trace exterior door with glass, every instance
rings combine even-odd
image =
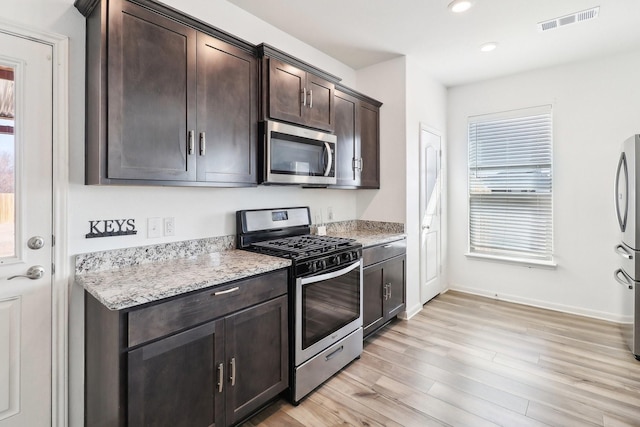
[[[421,228],[420,241],[420,293],[421,303],[424,304],[442,291],[441,276],[441,194],[442,185],[441,164],[441,135],[421,124],[420,135],[420,224]]]
[[[52,390],[52,267],[52,101],[53,81],[52,46],[0,32],[0,427],[28,427],[50,426],[52,422],[51,398]]]

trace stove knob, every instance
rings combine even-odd
[[[352,254],[349,252],[345,253],[342,256],[345,261],[350,262],[352,259]]]
[[[309,262],[308,264],[307,262],[308,268],[308,270],[312,273],[314,273],[316,270],[316,264],[313,262]]]
[[[341,261],[341,259],[339,255],[335,255],[333,259],[334,265],[340,265]]]
[[[326,261],[324,260],[319,260],[321,261],[317,261],[316,266],[317,270],[320,271],[325,269],[326,267]]]
[[[351,258],[352,260],[356,260],[359,259],[359,255],[357,251],[355,251],[351,253]]]

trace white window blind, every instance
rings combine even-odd
[[[552,234],[552,126],[551,105],[503,113],[471,117],[469,121],[469,169],[468,173],[469,203],[469,252],[474,254],[526,260],[551,261],[553,247]]]

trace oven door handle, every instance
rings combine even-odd
[[[343,269],[336,271],[324,274],[318,276],[306,277],[300,279],[302,285],[305,285],[335,278],[346,274],[352,271],[361,266],[361,260],[357,260],[359,261]]]

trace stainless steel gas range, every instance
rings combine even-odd
[[[351,239],[311,235],[310,230],[311,219],[308,207],[277,209],[245,210],[237,212],[237,244],[238,248],[291,259],[289,287],[290,349],[291,370],[290,399],[296,404],[305,396],[361,354],[362,350],[362,246]]]

